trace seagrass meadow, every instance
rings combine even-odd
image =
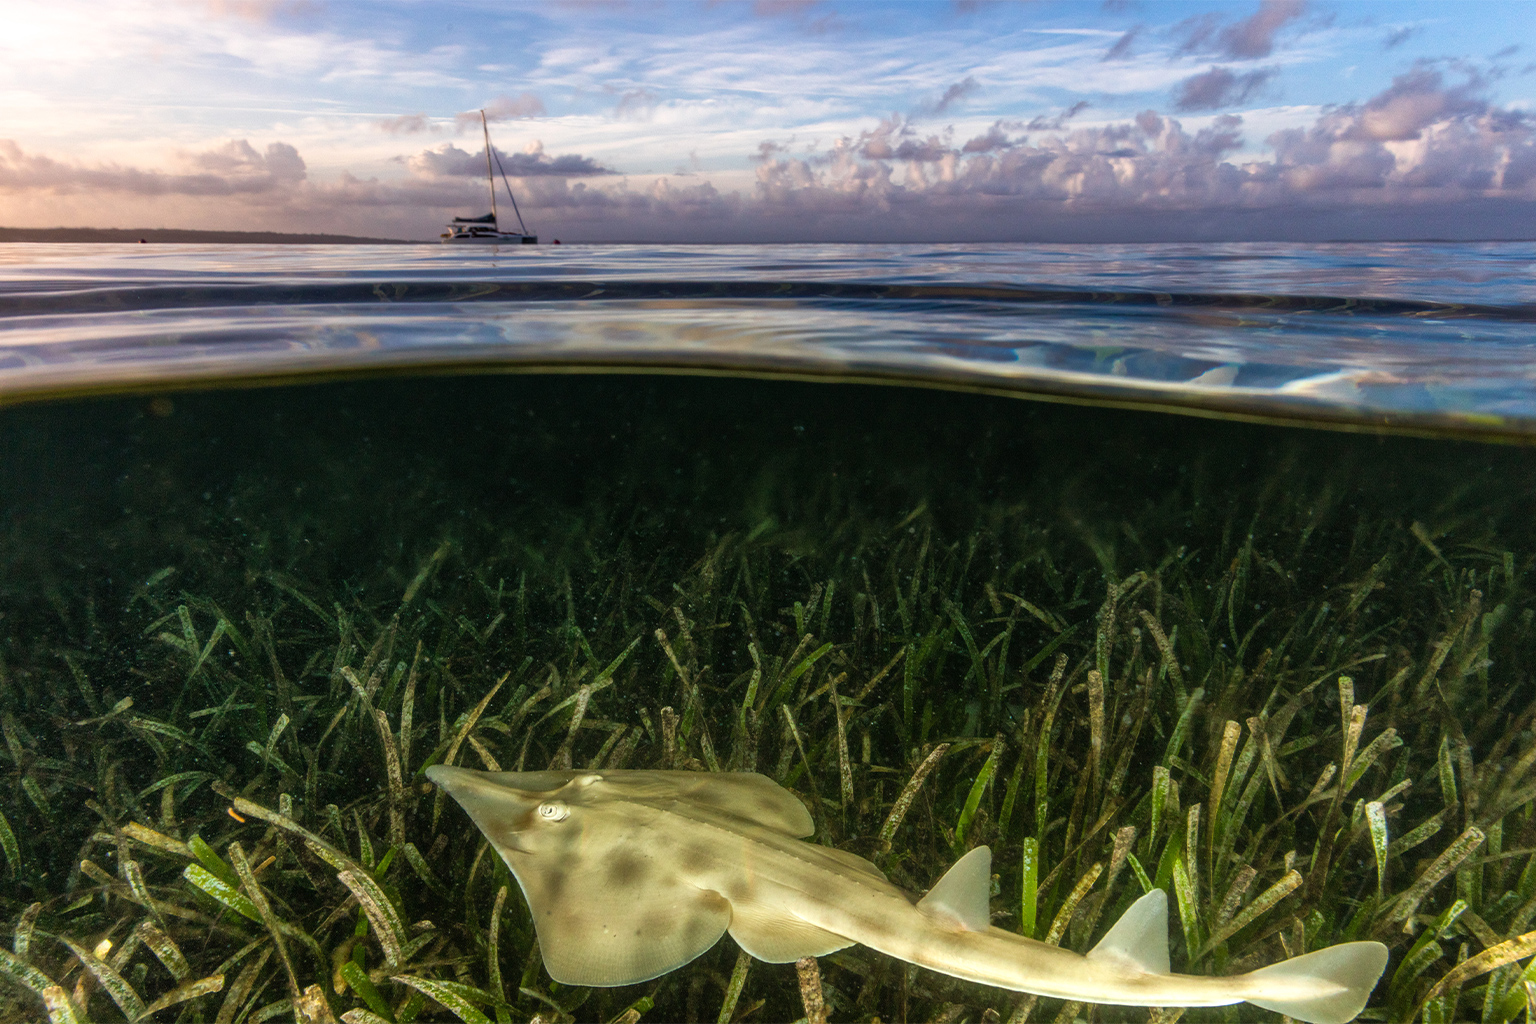
[[[1229,974],[1347,939],[1380,938],[1392,960],[1362,1020],[1529,1020],[1536,973],[1535,457],[1529,448],[1312,431],[897,388],[655,376],[417,378],[66,402],[0,410],[0,1020],[421,1021],[1240,1021],[1264,1016],[1252,1006],[1182,1011],[1066,1004],[955,981],[853,947],[804,970],[747,959],[728,939],[675,973],[621,990],[560,987],[542,971],[532,922],[514,880],[461,811],[424,780],[425,767],[758,770],[802,796],[823,842],[870,858],[916,896],[975,844],[994,849],[994,924],[1081,951],[1150,886],[1169,890],[1175,969]]]

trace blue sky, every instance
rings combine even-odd
[[[1536,4],[1504,3],[1146,3],[369,3],[265,2],[153,3],[10,0],[0,65],[0,224],[295,230],[432,238],[448,216],[484,212],[483,149],[475,111],[483,107],[532,229],[568,240],[959,240],[1536,236]]]

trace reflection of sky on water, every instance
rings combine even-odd
[[[1366,296],[1503,304],[1536,304],[1536,244],[1500,243],[1259,243],[670,246],[550,246],[463,249],[439,245],[363,246],[64,245],[0,244],[0,289],[165,280],[259,280],[275,282],[336,278],[478,279],[541,278],[740,280],[848,280],[923,283],[991,283],[1115,290]]]
[[[0,397],[181,380],[430,364],[623,365],[924,379],[1026,392],[1204,406],[1227,411],[1485,427],[1493,416],[1518,433],[1536,433],[1536,286],[1527,246],[1228,246],[940,247],[540,248],[528,254],[471,253],[441,248],[339,248],[0,246]],[[1170,293],[1174,303],[1115,304],[1111,294],[1025,303],[937,295],[899,298],[664,296],[668,280],[983,284]],[[650,298],[489,301],[390,301],[407,293],[397,282],[539,281],[649,281]],[[1323,295],[1478,303],[1481,311],[1265,308],[1263,295]],[[138,289],[212,284],[260,285],[257,300],[132,309]],[[315,281],[379,282],[378,301],[295,304]],[[1244,293],[1243,299],[1184,304],[1194,282],[1202,293]]]

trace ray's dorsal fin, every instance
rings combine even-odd
[[[989,847],[979,846],[961,857],[917,904],[918,909],[938,921],[969,931],[986,931],[990,926],[991,855]]]
[[[1163,889],[1155,889],[1135,901],[1101,940],[1086,956],[1090,960],[1108,962],[1149,974],[1168,974],[1171,970],[1168,937],[1167,896]]]

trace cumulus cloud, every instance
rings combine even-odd
[[[242,138],[205,151],[177,155],[181,170],[149,170],[110,163],[89,165],[55,160],[47,156],[26,153],[13,140],[0,140],[0,191],[35,190],[62,193],[101,191],[150,196],[174,195],[212,196],[258,195],[287,189],[307,179],[306,165],[294,146],[276,141],[260,152]]]
[[[1068,237],[1125,237],[1138,224],[1150,224],[1149,235],[1232,237],[1242,229],[1273,237],[1297,237],[1303,224],[1313,237],[1338,237],[1348,224],[1367,224],[1363,231],[1412,235],[1481,217],[1484,224],[1536,219],[1536,119],[1487,102],[1475,77],[1450,83],[1433,68],[1420,66],[1365,103],[1326,110],[1310,126],[1269,136],[1272,158],[1242,161],[1244,121],[1234,113],[1217,116],[1197,129],[1151,109],[1123,123],[1049,129],[1003,120],[962,143],[893,115],[811,154],[772,141],[757,148],[752,192],[725,193],[706,182],[681,185],[661,178],[646,188],[616,181],[606,188],[558,178],[529,179],[527,204],[571,224],[628,225],[629,237],[871,238],[902,237],[1005,237],[1046,231]]]
[[[542,141],[534,141],[522,153],[508,154],[499,149],[495,151],[501,166],[508,176],[523,177],[549,176],[564,177],[604,175],[613,173],[591,158],[575,154],[549,155],[544,152]],[[412,174],[427,178],[462,177],[482,178],[486,170],[486,154],[483,148],[476,152],[464,151],[449,142],[423,151],[403,160]]]
[[[764,162],[775,158],[777,154],[789,152],[789,143],[781,143],[775,140],[766,140],[758,144],[757,152],[749,158],[756,162]]]
[[[1208,128],[1189,134],[1177,122],[1148,111],[1132,123],[1080,129],[1034,141],[1007,138],[1003,124],[994,125],[993,141],[970,150],[946,148],[938,137],[907,139],[911,147],[890,144],[899,131],[890,120],[856,138],[843,138],[822,161],[787,158],[764,161],[757,174],[759,196],[767,199],[843,208],[850,203],[899,204],[928,198],[948,204],[965,197],[985,206],[1005,198],[1050,201],[1166,202],[1200,196],[1206,200],[1240,188],[1240,171],[1220,162],[1220,157],[1240,144],[1238,117],[1227,115]],[[898,164],[932,164],[915,177],[909,165],[905,181],[897,182]]]
[[[1474,79],[1448,85],[1434,69],[1418,68],[1363,105],[1326,110],[1309,128],[1274,133],[1268,140],[1274,159],[1239,162],[1232,155],[1243,146],[1243,118],[1226,113],[1197,131],[1154,111],[1145,111],[1129,122],[1025,136],[1016,134],[1021,126],[998,121],[988,132],[955,147],[944,136],[918,133],[898,118],[886,119],[856,136],[845,137],[822,156],[801,158],[764,150],[757,169],[757,204],[806,218],[911,217],[978,223],[988,216],[1048,211],[1252,211],[1278,222],[1301,210],[1370,205],[1411,222],[1414,206],[1494,200],[1536,201],[1536,118],[1488,104]]]
[[[1491,109],[1482,94],[1485,84],[1476,74],[1469,74],[1463,82],[1453,86],[1446,85],[1442,74],[1427,63],[1419,62],[1407,73],[1396,77],[1389,88],[1365,104],[1352,130],[1358,135],[1377,141],[1418,139],[1425,128],[1442,120],[1481,115]]]
[[[893,115],[889,118],[881,120],[874,129],[863,132],[853,146],[862,157],[872,160],[893,160],[929,162],[942,159],[951,152],[946,138],[933,133],[924,138],[919,138],[911,124],[899,115]]]
[[[1017,143],[1007,135],[1010,130],[1016,130],[1021,126],[1018,122],[999,120],[994,122],[984,134],[967,140],[961,148],[961,154],[988,153],[1010,148]]]
[[[1276,69],[1264,69],[1238,74],[1225,67],[1213,66],[1207,71],[1193,76],[1180,83],[1175,92],[1174,103],[1177,110],[1187,112],[1217,109],[1243,102],[1262,89],[1277,73]]]
[[[1276,154],[1271,174],[1291,191],[1313,193],[1328,190],[1352,190],[1379,193],[1395,192],[1423,198],[1437,194],[1531,194],[1536,178],[1536,120],[1522,112],[1494,106],[1481,95],[1481,82],[1473,76],[1449,86],[1437,70],[1421,65],[1394,80],[1392,86],[1363,105],[1351,105],[1327,111],[1310,128],[1279,131],[1268,139]]]
[[[1527,233],[1536,228],[1536,117],[1491,102],[1484,79],[1440,65],[1420,64],[1365,102],[1323,109],[1309,124],[1269,134],[1262,157],[1246,156],[1245,120],[1229,112],[1191,125],[1153,109],[1116,123],[1077,125],[1063,113],[1038,125],[1001,119],[970,139],[921,128],[897,114],[813,148],[769,141],[756,148],[751,187],[731,192],[703,178],[640,180],[607,172],[594,158],[576,154],[547,155],[538,143],[519,154],[501,154],[529,223],[571,238],[710,240],[964,238],[1340,237],[1354,223],[1366,237]],[[72,193],[93,199],[105,193],[193,197],[202,211],[265,210],[346,230],[476,208],[483,201],[485,154],[444,143],[404,158],[394,180],[364,180],[345,173],[315,182],[294,147],[278,142],[259,148],[243,140],[177,156],[166,170],[60,161],[0,140],[0,194]]]

